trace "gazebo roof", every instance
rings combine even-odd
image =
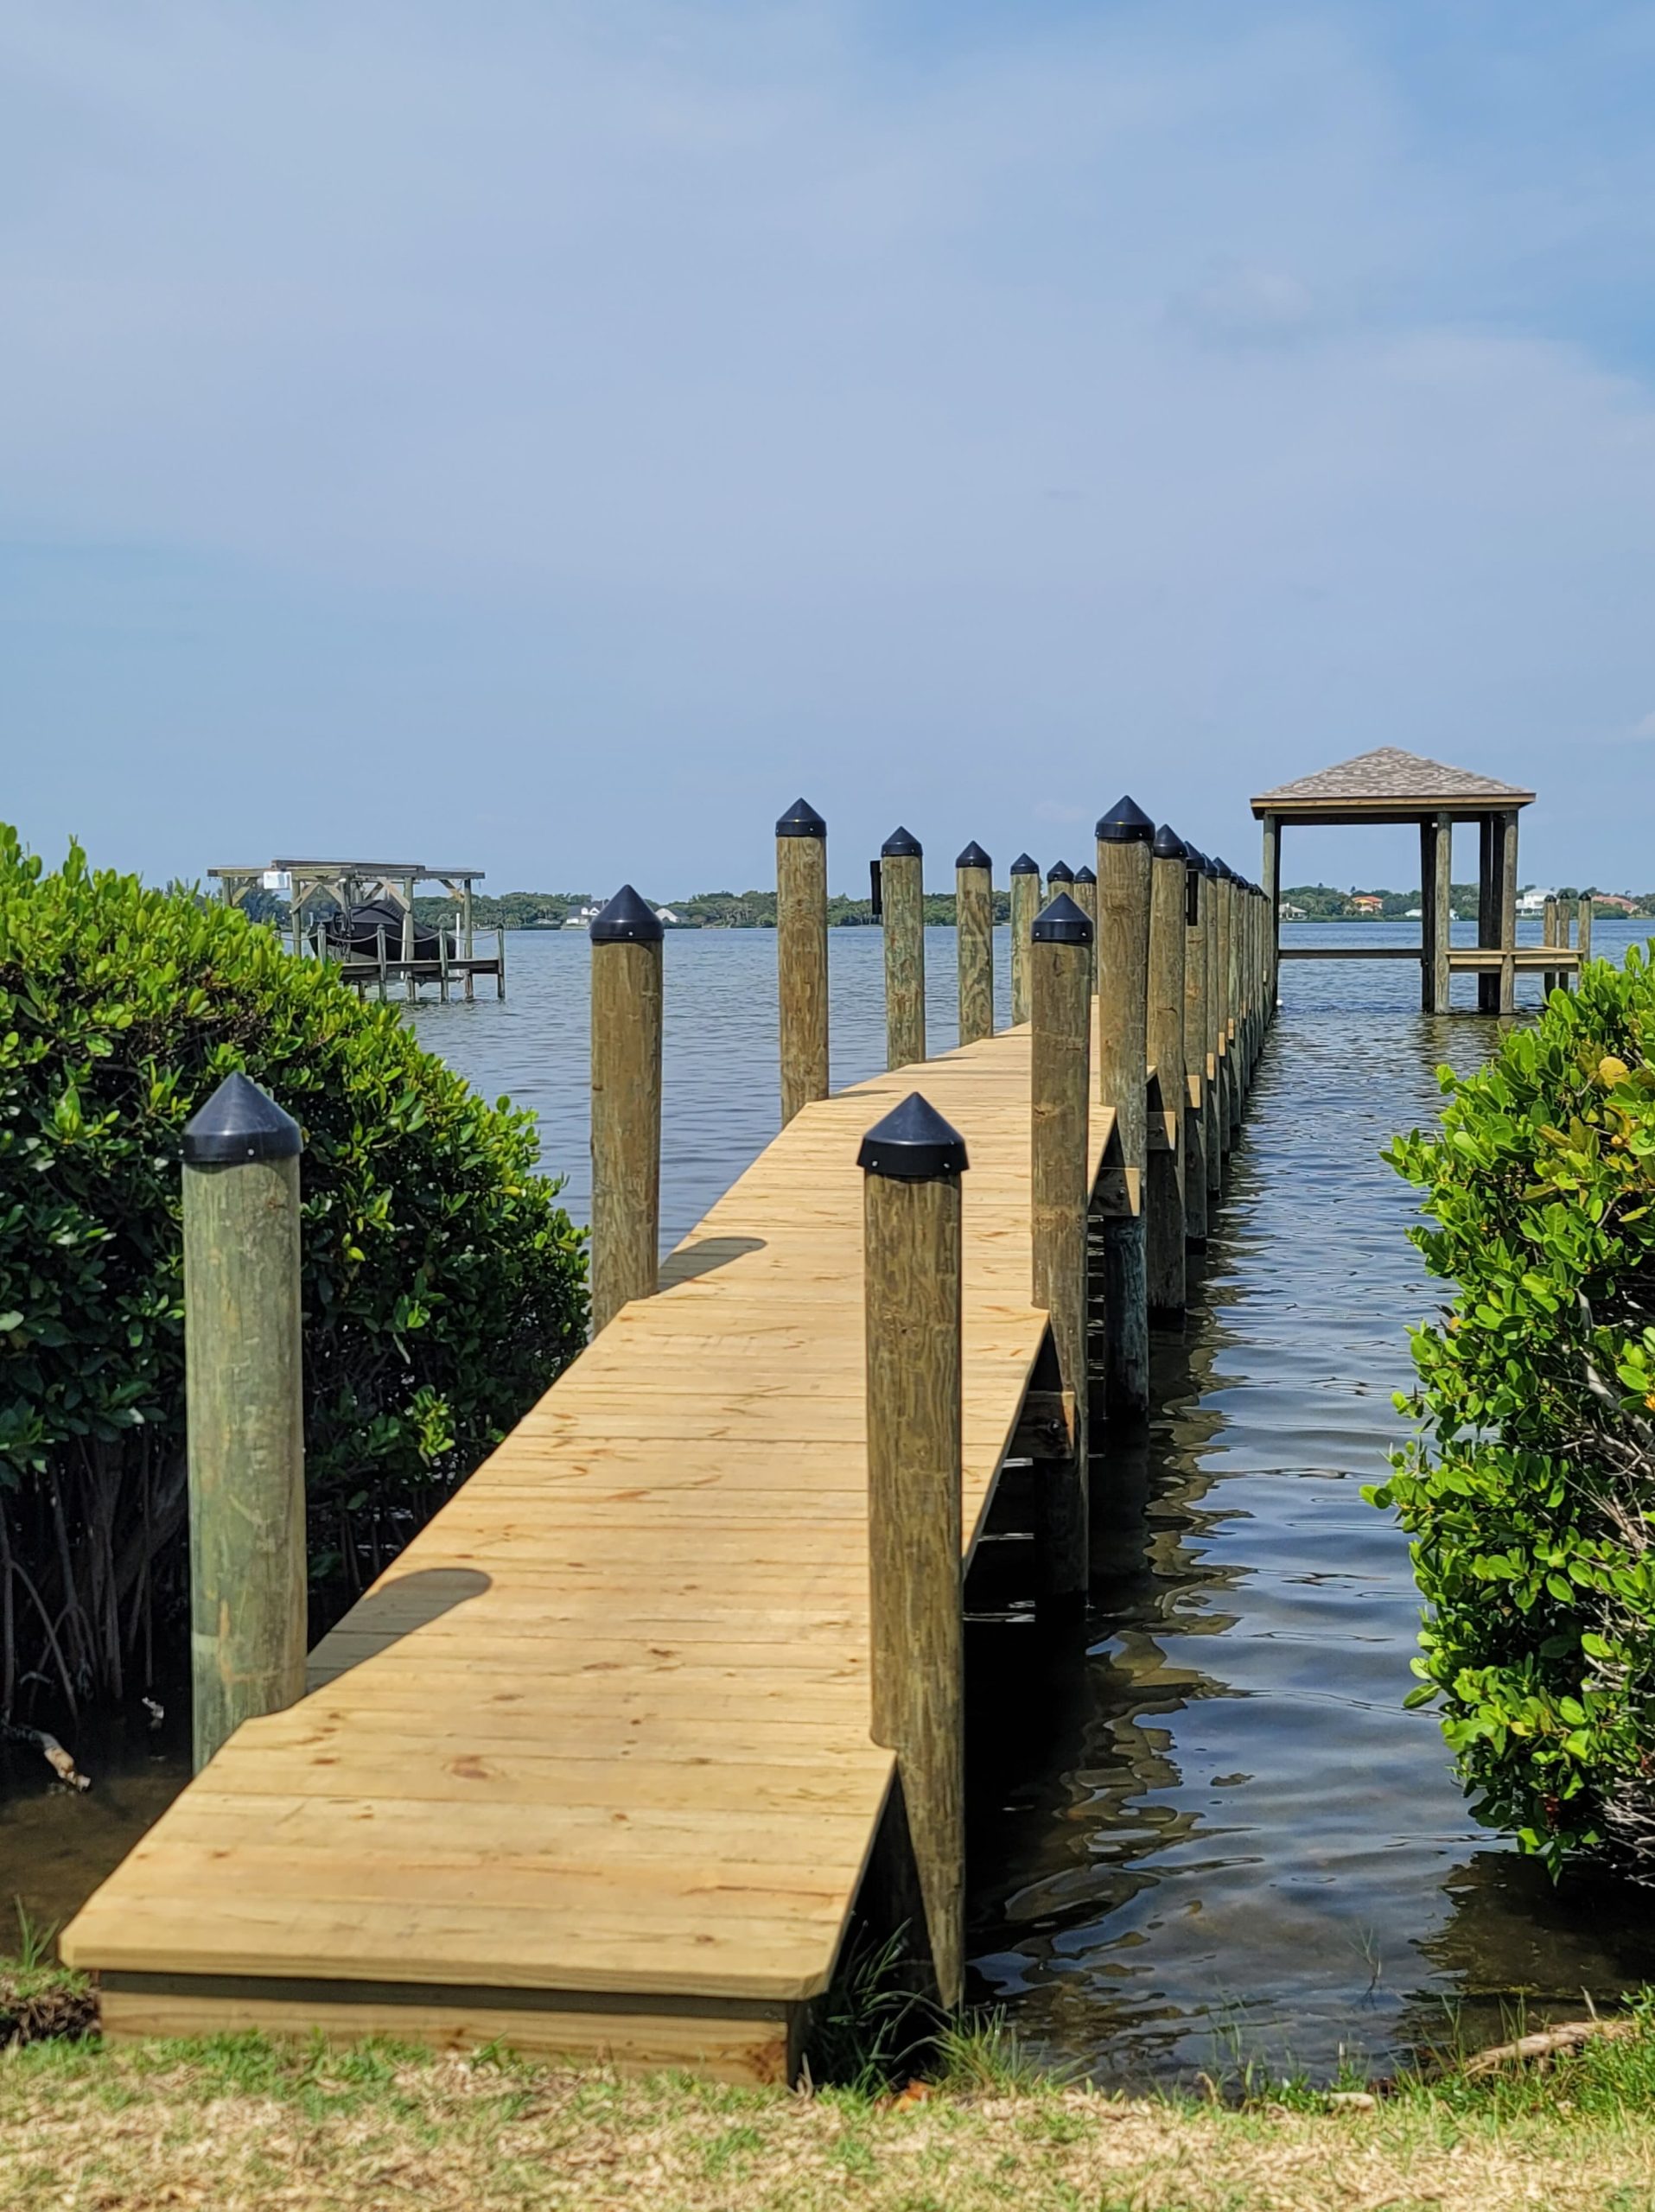
[[[1445,811],[1461,817],[1518,808],[1533,802],[1535,792],[1392,747],[1369,752],[1253,797],[1251,804],[1256,816],[1275,814],[1298,820],[1345,821],[1405,819]]]

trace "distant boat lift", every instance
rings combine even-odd
[[[469,1001],[478,976],[493,976],[498,999],[505,996],[505,928],[498,927],[493,954],[479,954],[473,917],[473,887],[485,871],[401,861],[278,858],[263,866],[216,866],[207,870],[227,904],[240,906],[252,890],[262,888],[288,897],[294,954],[330,961],[364,997],[372,985],[385,1000],[391,982],[400,980],[411,1001],[418,998],[422,983],[435,982],[445,1001],[455,984]],[[423,883],[436,883],[456,902],[453,919],[434,929],[417,925],[414,911],[415,889]]]

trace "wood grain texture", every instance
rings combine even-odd
[[[1027,1023],[1030,1017],[1028,958],[1032,925],[1041,907],[1041,879],[1032,873],[1013,873],[1009,878],[1009,925],[1011,977],[1011,1019],[1014,1027]]]
[[[1183,856],[1151,859],[1146,1052],[1155,1073],[1149,1098],[1150,1141],[1147,1156],[1146,1204],[1148,1296],[1150,1315],[1181,1313],[1186,1299],[1186,1243],[1183,1141],[1186,1087],[1185,1067],[1186,867]]]
[[[703,2063],[657,2019],[665,1999],[767,2005],[773,2023],[825,1988],[895,1775],[895,1754],[871,1738],[862,1135],[915,1085],[906,1070],[805,1106],[660,1268],[657,1294],[627,1305],[309,1658],[310,1697],[241,1726],[63,1935],[64,1954],[87,1968],[199,1978],[177,1998],[193,2027],[233,2027],[253,1999],[204,1994],[207,1977],[315,1978],[321,1993],[272,2020],[353,2031],[342,1986],[385,1986],[428,2004],[431,2036],[466,2033],[478,1990],[500,2004],[588,1995],[627,2009],[627,2063]],[[1048,1329],[1030,1296],[1031,1039],[1024,1027],[939,1057],[924,1068],[924,1090],[970,1148],[962,1222],[962,1472],[956,1576],[977,1542]],[[1088,1138],[1093,1181],[1115,1118],[1100,1109]]]
[[[1208,883],[1199,871],[1192,878],[1185,941],[1184,1051],[1188,1088],[1185,1114],[1184,1188],[1187,1235],[1192,1243],[1204,1244],[1207,1236],[1206,1116],[1206,1077],[1208,1039],[1206,918]]]
[[[199,1771],[244,1720],[289,1706],[304,1692],[307,1595],[300,1273],[300,1161],[299,1158],[183,1167],[182,1176],[194,1767]]]
[[[807,1104],[829,1094],[829,1001],[827,931],[827,861],[825,836],[789,836],[776,839],[777,889],[777,938],[781,1116],[784,1125]]]
[[[957,868],[957,940],[959,1039],[961,1045],[972,1044],[994,1033],[993,899],[990,869],[980,867]]]
[[[590,1276],[593,1333],[601,1332],[627,1302],[653,1294],[659,1262],[663,989],[663,944],[657,942],[592,944],[590,1023],[592,1203]]]
[[[1089,1581],[1090,1544],[1087,1487],[1087,1230],[1091,1185],[1088,1122],[1091,1077],[1092,946],[1036,941],[1030,947],[1031,1020],[1031,1209],[1033,1302],[1049,1313],[1060,1388],[1073,1394],[1076,1410],[1072,1451],[1043,1465],[1037,1530],[1043,1592],[1058,1599],[1084,1598]]]
[[[894,855],[883,857],[881,863],[882,899],[888,1068],[896,1069],[920,1063],[926,1056],[923,861],[919,855]]]
[[[1098,841],[1096,845],[1098,1007],[1094,1094],[1101,1107],[1114,1111],[1114,1138],[1105,1153],[1100,1196],[1108,1211],[1104,1226],[1104,1402],[1109,1418],[1137,1418],[1148,1410],[1149,1397],[1149,1359],[1143,1186],[1147,1147],[1147,1004],[1151,855],[1148,843]]]
[[[940,2000],[951,2008],[961,2001],[964,1985],[964,1644],[962,1605],[961,1190],[958,1176],[907,1181],[869,1173],[864,1192],[871,1729],[875,1741],[895,1750]]]

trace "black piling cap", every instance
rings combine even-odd
[[[661,921],[630,884],[622,886],[591,923],[589,933],[593,944],[621,943],[658,943],[664,935]]]
[[[1047,873],[1047,882],[1073,883],[1075,880],[1074,873],[1065,861],[1060,861],[1053,864]]]
[[[964,1140],[917,1090],[910,1095],[863,1137],[856,1164],[869,1173],[895,1179],[924,1180],[959,1174],[968,1165]]]
[[[1095,935],[1091,919],[1067,893],[1060,893],[1040,912],[1030,927],[1032,942],[1090,944]]]
[[[1187,840],[1185,847],[1187,865],[1193,873],[1205,874],[1206,869],[1206,856]]]
[[[1097,880],[1096,874],[1090,867],[1083,865],[1076,873],[1074,880],[1078,884],[1095,884]]]
[[[801,797],[776,822],[775,833],[778,838],[797,838],[825,839],[827,825],[824,819]]]
[[[1011,875],[1028,874],[1040,875],[1039,865],[1026,851],[1014,861],[1009,872]]]
[[[1220,880],[1233,882],[1235,880],[1234,873],[1221,857],[1215,857],[1212,863],[1214,874]]]
[[[956,865],[958,869],[972,868],[992,869],[991,857],[975,840],[965,847],[957,857]]]
[[[187,1124],[182,1134],[182,1158],[186,1163],[201,1166],[277,1160],[298,1156],[304,1142],[299,1124],[243,1072],[230,1073]]]
[[[1187,849],[1183,842],[1169,824],[1162,824],[1155,833],[1152,849],[1154,857],[1158,860],[1184,860]]]
[[[1129,796],[1124,796],[1097,822],[1095,834],[1098,842],[1121,843],[1153,841],[1155,825]]]
[[[1209,855],[1203,855],[1202,865],[1204,873],[1210,881],[1220,880],[1223,874],[1222,864]]]
[[[883,842],[881,849],[882,857],[907,857],[921,858],[923,855],[921,844],[906,828],[900,825]]]

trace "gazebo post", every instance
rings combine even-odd
[[[1428,1014],[1435,1012],[1435,934],[1437,917],[1436,882],[1440,866],[1439,817],[1429,816],[1420,817],[1421,947],[1421,1008]]]
[[[1433,965],[1429,1012],[1444,1014],[1451,1011],[1451,968],[1448,956],[1452,940],[1453,815],[1444,810],[1436,817],[1436,844],[1437,863],[1434,888]]]
[[[1282,817],[1267,811],[1263,817],[1263,856],[1262,885],[1268,904],[1270,963],[1266,986],[1269,995],[1269,1010],[1272,1013],[1278,1001],[1279,942],[1280,931]]]
[[[1478,943],[1480,949],[1486,950],[1498,945],[1496,830],[1497,817],[1489,812],[1478,817],[1480,842]],[[1477,978],[1478,1012],[1490,1015],[1497,1011],[1499,1001],[1499,976],[1495,972],[1479,972]]]
[[[1498,818],[1499,868],[1498,890],[1499,938],[1503,956],[1498,978],[1498,1012],[1502,1016],[1515,1015],[1515,980],[1516,909],[1518,892],[1518,815],[1515,810],[1505,810]]]

